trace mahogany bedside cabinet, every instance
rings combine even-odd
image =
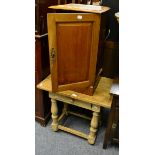
[[[49,12],[47,15],[48,35],[49,52],[50,62],[50,70],[52,77],[52,82],[51,80],[52,88],[52,92],[57,92],[61,91],[70,90],[84,94],[92,96],[95,90],[95,86],[97,85],[98,80],[97,80],[99,76],[102,71],[103,57],[103,51],[104,41],[106,37],[106,33],[107,15],[110,7],[79,4],[75,4],[71,3],[72,4],[58,5],[54,6],[50,6],[49,9],[52,13]]]

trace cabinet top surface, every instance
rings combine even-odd
[[[94,13],[98,13],[100,14],[105,12],[109,10],[110,10],[110,8],[105,6],[97,6],[93,5],[79,4],[72,3],[68,4],[62,5],[49,6],[50,9],[68,10],[77,11],[87,12]]]
[[[69,97],[82,101],[87,102],[92,104],[101,106],[106,108],[110,108],[111,106],[112,100],[112,96],[110,94],[110,89],[112,85],[113,81],[113,80],[108,78],[102,77],[93,95],[93,96],[86,95],[81,93],[79,93],[69,90],[65,91],[57,92],[59,95],[63,95],[64,96]],[[50,92],[52,91],[51,79],[51,75],[50,75],[41,82],[37,85],[37,88]]]

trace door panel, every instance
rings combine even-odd
[[[95,73],[97,56],[98,48],[100,17],[96,14],[86,13],[75,13],[69,14],[65,13],[58,14],[60,13],[52,13],[48,15],[48,32],[49,42],[50,62],[52,78],[52,92],[60,91],[65,90],[75,90],[79,92],[83,92],[88,89],[88,94],[92,95],[89,90],[94,88],[93,87],[95,77]]]
[[[57,49],[59,52],[57,53],[58,67],[58,84],[61,85],[79,82],[85,81],[89,80],[89,76],[90,56],[90,49],[92,34],[92,23],[59,23],[61,24],[57,24]]]

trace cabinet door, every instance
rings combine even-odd
[[[87,94],[92,95],[93,91],[93,87],[95,78],[96,65],[98,48],[99,37],[100,17],[98,14],[84,13],[48,13],[48,33],[49,45],[50,59],[50,63],[52,78],[52,92],[68,90],[72,90],[80,92]]]

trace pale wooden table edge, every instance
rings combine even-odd
[[[88,102],[92,104],[100,106],[106,108],[110,109],[111,107],[112,100],[113,96],[111,95],[110,94],[110,87],[108,91],[109,92],[105,92],[105,96],[104,96],[103,95],[101,100],[99,95],[96,95],[97,90],[98,92],[98,86],[95,91],[93,96],[88,96],[90,95],[83,94],[69,90],[65,91],[57,92],[55,93],[61,95],[68,97],[70,97],[77,100],[81,100],[85,102]],[[37,88],[42,90],[47,91],[52,94],[56,94],[54,93],[52,93],[51,76],[52,75],[48,75],[46,78],[37,85]],[[112,81],[114,80],[107,78],[106,79],[110,81],[111,85],[112,85]],[[76,94],[78,96],[76,97],[72,96],[72,94]],[[103,96],[105,99],[103,102]],[[104,77],[100,78],[103,79],[103,78]],[[99,84],[98,85],[99,87]]]

